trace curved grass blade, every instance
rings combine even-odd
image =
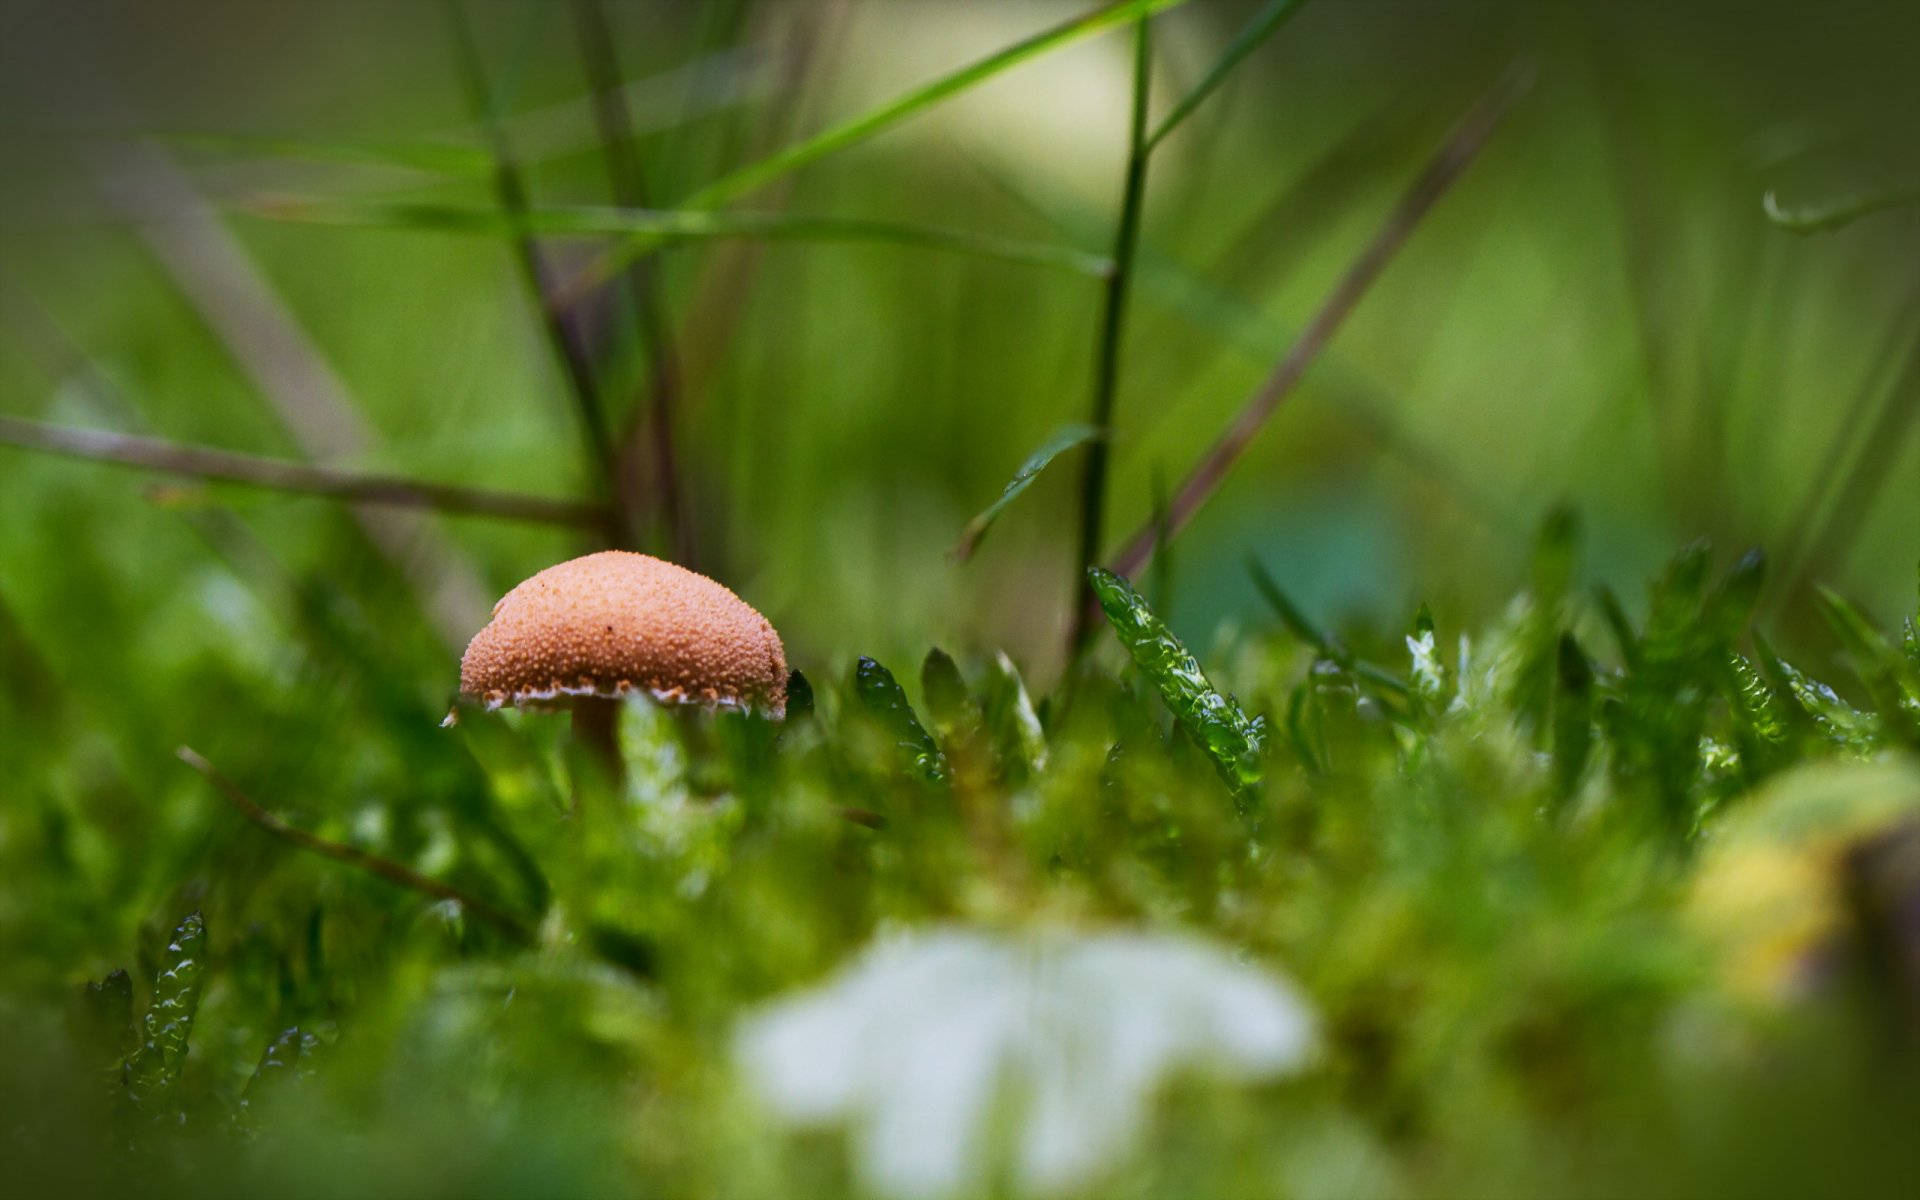
[[[232,157],[297,159],[361,166],[387,167],[446,174],[480,176],[493,165],[487,154],[477,146],[447,141],[333,141],[234,134],[164,133],[153,136],[159,141],[181,149],[202,151]]]
[[[1121,643],[1179,721],[1205,750],[1224,779],[1236,790],[1261,778],[1267,736],[1265,718],[1249,718],[1233,697],[1221,693],[1208,681],[1195,658],[1123,578],[1095,566],[1088,573],[1091,586]]]
[[[928,782],[939,783],[949,779],[949,767],[938,745],[920,722],[898,682],[889,670],[870,657],[862,656],[857,661],[854,677],[854,696],[909,758],[916,772]]]
[[[1182,4],[1186,0],[1129,0],[1104,6],[1043,31],[941,77],[868,112],[716,180],[687,199],[685,207],[713,207],[746,194],[783,175],[867,139],[930,108],[942,100],[977,85],[1021,63],[1084,38]]]
[[[997,499],[971,520],[950,552],[953,560],[964,562],[972,556],[986,532],[1012,502],[1019,497],[1058,456],[1069,450],[1105,436],[1105,431],[1091,424],[1073,423],[1059,428],[1037,447],[1020,466]]]
[[[716,208],[749,193],[782,176],[870,138],[929,109],[946,98],[969,89],[1021,63],[1109,29],[1124,25],[1186,2],[1182,0],[1123,0],[1068,20],[949,73],[876,108],[724,176],[693,193],[682,202],[682,208]],[[602,255],[582,273],[580,280],[589,283],[605,278],[658,242],[630,241]]]
[[[1150,151],[1183,122],[1222,85],[1234,69],[1304,5],[1307,0],[1271,0],[1242,30],[1196,85],[1181,98],[1145,140],[1144,147]]]
[[[135,1110],[153,1115],[162,1111],[183,1067],[202,988],[206,931],[203,917],[196,911],[178,924],[163,954],[152,1001],[141,1023],[140,1043],[124,1063],[123,1072],[127,1100]]]
[[[1807,234],[1837,230],[1871,214],[1902,207],[1920,206],[1920,181],[1851,195],[1839,200],[1799,206],[1782,205],[1773,189],[1764,194],[1762,205],[1768,220],[1777,227],[1794,233]]]
[[[247,214],[271,220],[361,228],[384,228],[509,237],[526,234],[613,238],[655,245],[691,241],[732,239],[825,242],[872,242],[919,247],[1096,277],[1107,275],[1112,267],[1106,258],[1070,247],[1022,241],[955,228],[874,219],[747,212],[708,212],[693,210],[641,210],[600,206],[532,206],[517,216],[497,207],[419,202],[333,200],[266,196],[242,206]]]

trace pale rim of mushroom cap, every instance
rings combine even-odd
[[[491,621],[472,639],[462,660],[461,691],[493,710],[506,706],[557,707],[572,698],[618,699],[643,693],[659,703],[713,710],[758,711],[776,720],[784,718],[787,669],[781,640],[766,618],[717,581],[661,559],[628,551],[602,551],[551,566],[517,585],[495,605]]]

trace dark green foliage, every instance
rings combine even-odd
[[[263,1107],[270,1104],[288,1089],[313,1077],[312,1057],[319,1045],[319,1037],[295,1025],[285,1030],[270,1041],[242,1091],[237,1106],[237,1118],[244,1126],[256,1120]]]
[[[932,931],[1195,938],[1298,987],[1321,1032],[1306,1073],[1242,1086],[1222,1061],[1147,1097],[1123,1151],[1050,1196],[1900,1196],[1920,1177],[1920,985],[1913,972],[1920,629],[1888,627],[1883,548],[1914,544],[1899,455],[1912,446],[1911,230],[1884,216],[1782,256],[1752,200],[1755,172],[1843,131],[1876,66],[1907,79],[1905,17],[1708,23],[1642,6],[1394,6],[1389,29],[1355,6],[1090,0],[1052,27],[1010,5],[866,6],[459,3],[422,15],[409,6],[333,5],[263,88],[253,59],[287,22],[272,6],[174,6],[135,22],[94,21],[74,62],[35,43],[74,22],[30,17],[0,52],[35,102],[0,118],[0,413],[578,500],[631,499],[635,548],[676,550],[768,612],[825,688],[792,671],[785,722],[625,708],[626,788],[573,786],[564,718],[480,713],[440,730],[469,608],[606,534],[169,482],[0,446],[0,1192],[25,1196],[866,1197],[864,1134],[783,1126],[748,1088],[735,1036],[751,1013],[814,987],[875,945]],[[1394,199],[1511,46],[1585,86],[1536,88],[1428,220]],[[1057,653],[1058,586],[1116,544],[1123,517],[1162,541],[1140,591],[1094,577],[1132,667]],[[1005,485],[968,537],[1088,455],[1107,480],[1081,554],[1062,562],[1074,514],[1032,508],[964,578],[938,558],[954,523]],[[1262,373],[1314,363],[1199,518],[1174,481]],[[944,101],[995,81],[1118,98],[1131,37],[1135,110],[1125,203],[1094,203],[1119,132],[1081,104],[1030,103],[1020,120]],[[294,827],[405,869],[383,877],[272,838],[171,756],[189,742]],[[1736,529],[1783,551],[1762,610],[1763,562],[1690,548],[1639,603],[1600,586],[1671,550],[1669,529]],[[819,1040],[958,1098],[882,1028],[912,995]],[[1765,209],[1789,227],[1848,221],[1886,195],[1782,188]],[[467,19],[481,126],[459,120],[432,16]],[[1124,1068],[1097,996],[1064,1043],[1029,1047],[1085,1069]],[[1603,551],[1586,564],[1571,506],[1541,524],[1516,602],[1515,531],[1561,492],[1578,498]],[[1388,238],[1353,262],[1379,280],[1309,318],[1314,295],[1380,216]],[[565,24],[603,9],[618,32],[600,77],[577,70]],[[445,881],[525,922],[513,937],[411,880]],[[262,133],[145,139],[141,119],[239,122]],[[1069,426],[1096,333],[1101,426]],[[154,114],[79,104],[127,71]],[[169,216],[107,231],[98,217],[151,191]],[[1039,1093],[985,1123],[989,1142],[1055,1108]],[[909,664],[937,628],[916,680],[842,651],[862,640]],[[485,206],[512,156],[525,210]],[[1273,616],[1240,601],[1235,556],[1258,547],[1247,568]],[[84,221],[46,220],[46,198],[79,199]],[[1021,1196],[1000,1176],[962,1194]]]
[[[1249,718],[1235,699],[1218,691],[1208,681],[1198,663],[1124,579],[1096,567],[1088,572],[1096,595],[1117,636],[1139,670],[1151,682],[1179,722],[1205,750],[1224,779],[1236,788],[1259,780],[1268,736],[1264,717]]]
[[[1690,831],[1712,792],[1701,792],[1701,747],[1722,693],[1740,691],[1727,666],[1753,605],[1764,564],[1758,555],[1747,555],[1710,589],[1711,553],[1706,543],[1696,543],[1677,554],[1651,590],[1648,615],[1642,631],[1620,633],[1628,647],[1625,669],[1602,711],[1615,745],[1614,770],[1621,787],[1641,797],[1649,815],[1675,832]]]
[[[1755,636],[1755,648],[1768,680],[1791,701],[1798,723],[1834,745],[1858,755],[1870,754],[1880,744],[1879,721],[1876,715],[1858,710],[1844,700],[1829,686],[1780,658],[1764,638]]]
[[[1738,652],[1729,652],[1727,666],[1730,683],[1728,703],[1741,756],[1757,774],[1769,773],[1786,760],[1792,730],[1789,716],[1778,693],[1751,661]]]
[[[1409,690],[1408,682],[1389,670],[1372,663],[1358,660],[1339,638],[1317,627],[1285,592],[1258,558],[1249,557],[1246,561],[1249,575],[1258,590],[1293,635],[1316,650],[1327,662],[1353,675],[1378,694],[1401,696]],[[1431,615],[1423,615],[1430,630]]]
[[[1844,598],[1824,587],[1818,591],[1822,612],[1842,643],[1854,672],[1885,718],[1888,735],[1911,748],[1920,748],[1920,668],[1916,668],[1877,629]]]
[[[1571,633],[1562,633],[1558,641],[1556,688],[1554,693],[1552,747],[1556,797],[1563,801],[1573,796],[1579,785],[1590,755],[1594,714],[1595,672],[1585,653]]]
[[[813,715],[815,699],[812,687],[806,676],[797,669],[789,673],[787,689],[787,720],[792,721],[802,720]]]
[[[933,724],[943,740],[952,739],[967,727],[979,723],[977,707],[957,664],[945,651],[937,647],[929,650],[922,664],[921,677],[921,690]]]
[[[1751,560],[1716,581],[1696,549],[1664,576],[1625,656],[1593,651],[1582,630],[1605,620],[1570,585],[1542,575],[1504,622],[1464,637],[1421,608],[1398,638],[1348,631],[1379,660],[1406,653],[1404,679],[1312,628],[1244,641],[1220,668],[1277,715],[1273,744],[1129,588],[1096,578],[1135,664],[1117,679],[1088,668],[1048,725],[1005,654],[967,666],[934,649],[921,664],[924,725],[896,679],[873,659],[858,660],[843,703],[810,710],[795,683],[784,728],[738,716],[679,722],[643,703],[624,718],[633,793],[570,813],[566,779],[536,767],[551,722],[476,715],[459,728],[485,754],[488,819],[448,825],[448,849],[410,864],[438,874],[504,838],[523,849],[552,894],[534,945],[517,949],[449,918],[445,905],[235,831],[219,953],[206,923],[190,916],[152,960],[153,1000],[137,1021],[125,973],[68,993],[74,1054],[51,1077],[98,1080],[107,1061],[128,1147],[168,1191],[206,1189],[215,1179],[299,1180],[318,1158],[347,1191],[377,1187],[429,1146],[459,1193],[671,1191],[761,1195],[851,1188],[842,1144],[750,1125],[764,1159],[731,1151],[748,1115],[729,1080],[728,1031],[753,1005],[817,979],[885,930],[947,922],[1192,928],[1296,976],[1327,1027],[1323,1064],[1296,1086],[1243,1092],[1205,1087],[1161,1113],[1119,1177],[1259,1192],[1276,1177],[1255,1146],[1303,1170],[1329,1152],[1315,1138],[1274,1131],[1338,1127],[1412,1194],[1451,1194],[1460,1176],[1558,1192],[1566,1160],[1612,1189],[1677,1177],[1722,1179],[1745,1151],[1681,1133],[1657,1156],[1634,1115],[1718,1089],[1730,1114],[1830,1066],[1859,1029],[1894,1037],[1906,986],[1898,972],[1868,972],[1899,908],[1896,829],[1834,834],[1844,851],[1812,877],[1861,891],[1860,924],[1811,933],[1789,962],[1847,964],[1844,974],[1812,975],[1804,1029],[1787,1036],[1730,1008],[1743,978],[1715,946],[1741,928],[1701,923],[1692,896],[1715,839],[1752,796],[1803,764],[1879,751],[1886,689],[1858,709],[1756,641],[1757,667],[1737,645],[1753,598]],[[1762,1088],[1745,1054],[1671,1053],[1674,1023],[1705,1020],[1727,1038],[1774,1038]],[[1842,1154],[1863,1162],[1859,1140],[1800,1141],[1790,1174]],[[1224,803],[1213,777],[1249,760],[1265,770],[1257,785],[1235,774],[1241,806]],[[1552,648],[1544,698],[1523,685],[1540,637]],[[1497,1166],[1476,1157],[1491,1130],[1526,1148]]]
[[[133,1050],[136,1031],[133,1019],[131,976],[123,969],[116,969],[99,981],[84,985],[76,1018],[75,1040],[85,1053],[120,1065]]]
[[[886,736],[890,737],[897,752],[919,777],[930,783],[944,782],[948,776],[947,762],[939,746],[920,722],[899,683],[885,667],[871,658],[862,656],[855,665],[852,684],[855,699]]]
[[[138,1044],[124,1062],[123,1077],[126,1099],[135,1111],[157,1117],[166,1111],[186,1060],[188,1043],[199,1006],[205,973],[206,931],[204,919],[197,911],[181,921],[164,947],[153,982],[152,997],[140,1026]]]

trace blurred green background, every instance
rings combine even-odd
[[[1257,554],[1321,621],[1400,623],[1423,600],[1451,626],[1484,620],[1522,583],[1534,528],[1558,504],[1577,510],[1587,534],[1583,574],[1635,601],[1656,566],[1694,537],[1769,552],[1768,628],[1818,665],[1835,652],[1812,610],[1813,584],[1836,586],[1883,620],[1910,610],[1920,525],[1920,231],[1908,206],[1808,234],[1768,217],[1907,188],[1919,174],[1920,6],[1868,0],[1819,5],[1314,0],[1251,57],[1153,159],[1115,420],[1109,546],[1142,521],[1258,385],[1461,113],[1516,58],[1534,65],[1536,83],[1410,241],[1173,552],[1165,608],[1197,648],[1271,622],[1243,569]],[[431,228],[342,227],[267,219],[252,210],[291,199],[491,206],[495,196],[440,4],[0,2],[0,414],[548,496],[590,496],[597,485],[566,383],[504,237]],[[9,984],[48,995],[126,962],[128,945],[173,916],[183,879],[245,880],[270,855],[172,756],[184,742],[315,822],[424,857],[472,816],[476,762],[436,725],[456,686],[458,649],[495,597],[530,572],[596,545],[579,531],[469,517],[380,518],[388,546],[329,501],[171,479],[0,447],[0,872],[0,936]],[[1084,275],[914,245],[732,240],[676,243],[655,258],[681,378],[679,455],[701,566],[770,616],[799,669],[836,680],[858,652],[909,664],[931,643],[974,654],[1004,647],[1042,685],[1060,670],[1074,554],[1076,456],[1050,469],[964,565],[947,550],[1038,442],[1088,411],[1100,286]],[[621,3],[604,5],[651,202],[665,209],[719,176],[1083,10],[1077,5],[921,1]],[[1124,164],[1131,63],[1123,30],[1042,56],[734,203],[736,210],[909,221],[1107,253]],[[608,205],[607,173],[568,6],[486,0],[464,8],[535,204]],[[1196,82],[1257,5],[1199,0],[1156,18],[1155,113]],[[650,377],[624,294],[610,288],[574,314],[616,426],[636,413]],[[601,242],[546,239],[556,271],[582,266]]]

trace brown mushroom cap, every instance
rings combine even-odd
[[[563,696],[619,697],[641,689],[661,703],[759,710],[777,719],[784,717],[787,673],[781,640],[769,622],[722,584],[677,565],[630,551],[603,551],[551,566],[517,585],[495,605],[491,621],[470,642],[461,663],[461,692],[485,701],[486,708],[552,702]]]

